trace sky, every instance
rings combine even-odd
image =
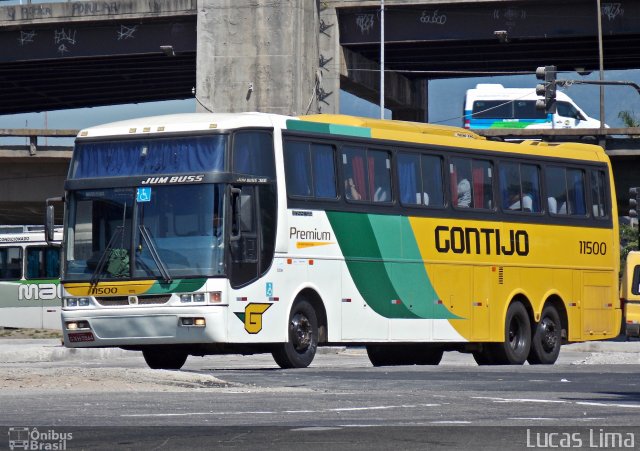
[[[156,102],[54,111],[43,113],[31,113],[0,116],[0,128],[24,128],[79,129],[94,125],[121,120],[152,115],[188,112],[195,112],[195,99],[176,101]],[[429,122],[457,126],[461,126],[462,107],[466,90],[474,87],[479,83],[499,83],[507,87],[534,87],[538,81],[533,74],[528,75],[432,80],[429,83],[428,108],[429,112]],[[605,122],[612,127],[623,126],[617,114],[621,111],[628,111],[640,118],[640,94],[631,87],[623,86],[605,87]],[[591,117],[599,120],[599,87],[591,85],[575,85],[562,90],[570,97]],[[342,90],[340,94],[341,113],[372,117],[379,117],[379,106],[360,99]],[[640,84],[640,69],[627,71],[608,71],[605,75],[605,80],[632,81]],[[585,77],[575,73],[560,73],[558,79],[598,80],[598,73],[593,73]],[[48,144],[67,144],[49,137]],[[3,139],[2,144],[16,144],[16,142]],[[385,117],[391,116],[388,109]],[[20,144],[25,139],[17,138]]]

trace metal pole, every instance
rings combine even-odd
[[[384,0],[381,0],[380,27],[380,93],[380,118],[384,120],[384,106],[385,84],[384,76],[385,72],[385,61],[384,44],[385,40],[384,29]]]
[[[601,0],[596,0],[597,6],[597,15],[598,37],[599,59],[599,76],[600,82],[604,80],[603,46],[602,27],[602,19]],[[600,85],[600,129],[604,131],[605,118],[604,89],[604,85]]]

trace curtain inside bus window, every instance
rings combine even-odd
[[[334,150],[332,146],[327,145],[313,144],[312,147],[313,171],[313,183],[315,193],[315,197],[322,198],[336,198],[335,168],[334,159]]]
[[[607,216],[605,209],[606,204],[605,189],[605,175],[603,171],[591,171],[591,186],[592,208],[594,217],[598,217],[601,218]]]
[[[390,157],[388,151],[368,150],[369,178],[369,199],[375,202],[387,202],[391,201],[391,188]]]
[[[522,164],[520,169],[522,185],[522,196],[528,196],[531,200],[531,212],[541,212],[540,201],[540,196],[539,169],[537,165]]]
[[[233,171],[237,173],[256,175],[275,179],[275,168],[272,136],[270,133],[253,131],[244,131],[235,133],[233,143]]]
[[[582,170],[574,169],[569,169],[567,172],[570,190],[570,214],[581,215],[586,215],[586,208],[584,184],[584,176]]]
[[[484,205],[484,179],[483,168],[479,167],[474,167],[472,171],[473,195],[473,202],[472,206],[475,208],[486,208]]]
[[[369,200],[373,200],[376,187],[375,183],[375,162],[373,156],[369,155],[367,159],[368,164],[367,179],[368,177],[367,193],[366,198]]]
[[[143,175],[171,173],[187,173],[217,171],[222,171],[224,167],[224,155],[227,139],[226,135],[213,135],[204,137],[193,137],[115,141],[88,143],[79,143],[74,150],[71,166],[70,178],[77,179],[96,177]]]
[[[60,275],[60,253],[59,249],[53,248],[49,248],[45,250],[45,278],[58,278]]]
[[[424,205],[435,206],[444,206],[443,191],[442,168],[442,161],[441,157],[422,155],[422,202]]]
[[[398,154],[398,179],[400,194],[400,199],[401,203],[407,205],[418,204],[423,202],[422,198],[421,189],[418,188],[416,178],[418,163],[418,156],[416,155]]]
[[[450,181],[451,201],[455,207],[457,205],[458,193],[458,189],[457,184],[458,186],[457,177],[457,172],[453,166],[450,171]]]
[[[367,190],[365,189],[366,185],[365,179],[364,160],[363,156],[354,156],[352,160],[353,179],[357,191],[362,196],[362,200],[367,200]]]
[[[27,268],[25,278],[28,279],[34,279],[42,277],[41,265],[39,264],[41,263],[43,248],[38,248],[28,247],[27,250]]]
[[[309,161],[309,144],[304,142],[290,141],[286,141],[284,148],[286,180],[286,184],[289,195],[298,196],[311,196],[311,176],[310,171],[311,165]]]
[[[365,168],[365,162],[364,158],[365,152],[363,148],[349,148],[345,147],[343,152],[344,174],[345,185],[349,183],[349,179],[353,180],[355,190],[360,198],[355,200],[368,200],[366,187],[367,187]],[[347,198],[352,198],[353,196],[348,189],[345,192]]]

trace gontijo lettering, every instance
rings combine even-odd
[[[525,256],[529,254],[529,241],[527,232],[524,230],[508,230],[508,239],[504,239],[504,245],[500,229],[480,228],[482,229],[457,227],[437,226],[435,229],[435,245],[438,252],[443,253],[452,252],[458,254],[478,254],[513,255],[514,253],[520,256]]]

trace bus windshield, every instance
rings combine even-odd
[[[66,280],[91,281],[134,279],[162,279],[167,282],[180,277],[218,276],[224,274],[223,255],[224,244],[223,239],[223,198],[224,186],[219,184],[187,184],[183,185],[165,185],[149,187],[144,191],[134,188],[115,188],[74,191],[70,198],[68,219],[69,223],[66,251],[66,262],[63,276]]]

